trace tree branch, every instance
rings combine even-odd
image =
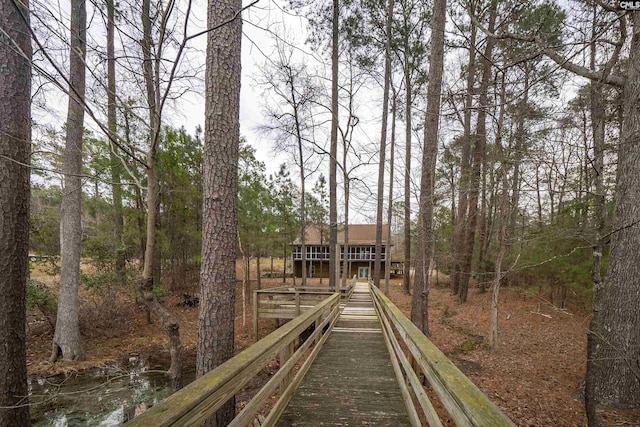
[[[607,74],[602,71],[595,71],[574,63],[546,45],[538,35],[533,35],[529,36],[520,34],[508,33],[496,34],[488,31],[473,14],[471,18],[478,28],[489,37],[501,40],[508,39],[536,44],[544,54],[561,67],[579,76],[595,81],[602,82],[618,87],[623,87],[625,83],[625,79],[620,76]]]

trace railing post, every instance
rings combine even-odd
[[[425,377],[418,363],[413,354],[409,350],[406,355],[408,360],[409,364],[418,378],[419,378],[421,383],[424,385],[425,381]]]
[[[300,304],[300,293],[296,291],[295,294],[295,315],[296,317],[300,315],[301,311]]]
[[[316,317],[316,319],[314,322],[314,331],[316,331],[321,323],[322,317],[323,316],[318,316],[320,317]],[[318,334],[314,342],[314,345],[317,345],[322,336],[322,334]]]
[[[293,354],[295,351],[295,347],[296,339],[295,341],[290,342],[287,346],[283,347],[279,355],[279,364],[281,369]],[[280,388],[280,392],[283,393],[292,381],[294,377],[293,372],[288,372],[283,378]]]
[[[259,305],[258,296],[258,292],[254,290],[253,295],[254,299],[253,300],[253,324],[254,342],[257,342],[259,337],[259,321],[258,323],[259,310],[258,303]]]

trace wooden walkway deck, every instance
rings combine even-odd
[[[331,334],[279,420],[277,426],[342,426],[359,425],[382,426],[411,426],[391,363],[389,354],[382,335],[380,323],[373,306],[368,284],[358,283],[349,301],[344,308]]]
[[[242,427],[259,423],[264,426],[421,426],[426,421],[431,426],[456,425],[468,427],[515,427],[514,423],[492,402],[377,288],[358,283],[347,304],[342,306],[339,293],[333,294],[216,368],[152,407],[149,411],[129,421],[132,427],[172,427],[202,424],[238,393],[258,374],[275,360],[279,360],[279,368],[236,416],[229,426]],[[272,397],[277,397],[266,417],[257,416]],[[446,412],[444,422],[434,408],[431,399],[435,399]],[[432,396],[428,395],[421,382],[421,375],[428,381]],[[314,331],[308,335],[311,325],[315,325]]]

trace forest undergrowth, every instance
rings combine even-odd
[[[429,323],[432,341],[495,403],[519,426],[587,426],[584,405],[579,399],[579,386],[585,372],[586,331],[590,318],[584,301],[569,301],[564,310],[556,307],[545,289],[508,287],[501,289],[500,297],[498,350],[494,353],[489,352],[486,340],[490,315],[490,292],[481,293],[474,287],[470,292],[467,304],[457,304],[449,293],[446,278],[440,275],[440,287],[432,288],[429,295]],[[83,343],[87,358],[83,362],[48,364],[53,334],[52,319],[41,294],[35,296],[42,306],[32,303],[28,315],[28,371],[30,376],[51,376],[116,364],[133,354],[168,361],[169,357],[165,336],[155,320],[149,325],[142,304],[137,304],[131,287],[118,287],[107,289],[82,288],[80,313]],[[161,298],[179,321],[185,367],[195,364],[198,308],[185,302],[185,295],[197,296],[198,276],[194,273],[171,292],[163,292]],[[251,310],[249,306],[243,311],[242,280],[237,281],[235,334],[236,352],[253,344]],[[640,411],[603,409],[599,412],[603,426],[640,426]],[[46,273],[42,267],[35,267],[30,274],[40,290],[55,296],[56,277]],[[390,288],[390,297],[408,317],[410,310],[410,297],[402,293],[401,279],[393,279]],[[260,321],[260,336],[264,337],[276,327],[272,318]],[[262,288],[282,286],[282,278],[262,278]],[[319,285],[319,279],[310,279],[310,285]],[[239,263],[238,278],[244,277]],[[252,290],[256,288],[256,280],[251,281]],[[267,372],[262,380],[266,382],[270,376]]]

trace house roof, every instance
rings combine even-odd
[[[376,224],[350,224],[348,229],[349,233],[349,245],[375,245],[376,241]],[[320,227],[310,226],[306,228],[305,238],[305,244],[310,245],[320,245],[321,239],[321,231]],[[388,224],[382,224],[382,243],[385,244],[387,242],[390,228]],[[339,244],[344,244],[344,225],[338,227],[338,233],[337,240]],[[328,226],[322,236],[322,243],[327,246],[329,237]],[[296,245],[302,244],[299,238],[292,243]]]

